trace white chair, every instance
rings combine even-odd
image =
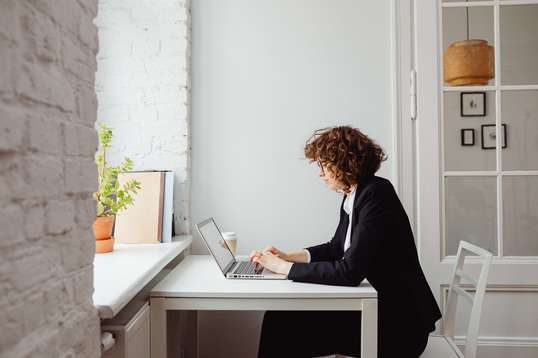
[[[421,357],[426,358],[456,357],[459,358],[476,358],[478,333],[483,300],[487,283],[487,279],[492,256],[490,252],[465,241],[460,241],[458,249],[456,261],[448,294],[446,310],[443,320],[442,335],[430,335],[427,346]],[[467,332],[465,348],[465,352],[463,354],[454,342],[454,332],[456,311],[458,296],[462,296],[467,301],[471,303],[472,307]],[[482,266],[478,281],[463,271],[463,266],[465,259],[464,251],[468,254],[473,254],[479,256],[482,260]],[[474,295],[466,291],[460,286],[463,279],[473,284],[476,290]]]

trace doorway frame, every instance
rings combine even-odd
[[[391,36],[392,68],[392,102],[393,154],[394,158],[393,165],[393,183],[409,218],[418,249],[416,213],[416,196],[415,137],[416,97],[413,72],[414,63],[413,42],[413,21],[412,0],[391,0],[391,16],[392,32]]]

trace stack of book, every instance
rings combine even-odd
[[[118,180],[120,186],[126,182],[133,179],[140,182],[140,188],[137,193],[133,195],[134,199],[134,203],[116,215],[114,234],[117,243],[148,243],[171,242],[173,233],[173,189],[174,173],[171,171],[157,171],[134,171],[119,173]]]

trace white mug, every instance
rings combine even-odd
[[[222,232],[222,235],[227,245],[234,256],[237,254],[237,236],[235,232]]]

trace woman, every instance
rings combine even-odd
[[[329,242],[287,254],[269,245],[264,251],[252,251],[250,260],[275,272],[285,274],[293,281],[344,286],[357,286],[366,278],[378,292],[378,357],[418,357],[426,346],[429,332],[433,331],[441,314],[420,266],[409,220],[390,181],[375,175],[382,161],[386,160],[385,153],[376,143],[357,129],[344,126],[319,130],[308,140],[304,149],[306,157],[320,166],[319,175],[332,190],[345,194],[340,209],[340,220],[334,236]],[[335,353],[358,357],[360,352],[360,312],[268,311],[264,317],[258,357],[316,357]]]

